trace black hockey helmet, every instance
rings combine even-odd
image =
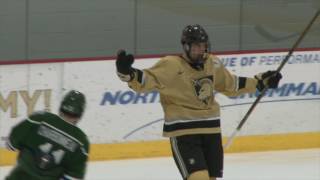
[[[82,116],[85,109],[86,102],[84,94],[80,92],[75,90],[71,90],[65,95],[61,103],[60,107],[60,111],[66,114],[74,117],[79,118]]]
[[[181,43],[182,45],[187,44],[198,43],[203,42],[207,43],[209,42],[209,38],[207,33],[206,32],[203,27],[197,24],[195,25],[189,25],[184,28],[182,34],[181,39]]]
[[[188,57],[192,62],[195,66],[204,64],[203,63],[204,57],[202,57],[199,59],[192,59],[190,54],[191,48],[191,44],[194,43],[206,43],[206,53],[209,53],[210,49],[210,45],[209,38],[208,34],[206,32],[203,27],[197,24],[193,25],[189,25],[184,28],[182,32],[181,41],[181,43],[183,47],[183,49]]]

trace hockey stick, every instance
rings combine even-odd
[[[228,139],[226,145],[225,143],[224,148],[228,148],[231,144],[233,140],[236,135],[241,129],[244,124],[247,120],[249,116],[252,112],[261,99],[265,94],[268,88],[269,87],[265,87],[261,92],[249,109],[237,127]],[[313,24],[319,15],[320,13],[320,9],[318,9],[318,10],[315,14],[315,15],[304,30],[298,39],[288,53],[284,59],[276,70],[276,72],[280,72],[281,70],[287,62],[294,51],[298,46]]]

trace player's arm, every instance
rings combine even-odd
[[[130,54],[126,54],[125,50],[120,50],[118,53],[116,62],[117,72],[118,77],[123,81],[128,83],[129,87],[138,92],[144,92],[163,89],[164,87],[162,80],[165,76],[166,73],[165,68],[166,62],[165,60],[161,60],[151,68],[142,70],[135,68],[131,67],[134,61],[134,57]]]
[[[64,164],[66,164],[65,171],[61,180],[79,180],[84,179],[86,171],[88,159],[89,151],[89,142],[86,137],[83,143],[71,156],[67,158],[67,162]]]
[[[262,91],[265,86],[267,86],[270,88],[277,88],[279,82],[282,77],[280,73],[276,73],[275,71],[269,71],[256,75],[254,78],[237,76],[232,74],[224,67],[222,63],[219,60],[214,62],[216,70],[215,71],[215,81],[216,81],[215,85],[215,89],[220,92],[228,96],[236,96],[240,95],[244,93],[253,93],[257,90]]]
[[[24,145],[24,139],[33,128],[35,125],[36,124],[40,123],[32,119],[32,115],[27,118],[28,119],[23,120],[12,128],[8,138],[7,137],[6,145],[8,149],[13,151],[17,151],[22,149]]]
[[[228,96],[237,96],[243,93],[252,93],[256,91],[257,80],[253,78],[237,76],[232,74],[225,68],[221,62],[216,60],[214,63],[215,72],[214,76],[215,80],[215,90],[216,90]]]

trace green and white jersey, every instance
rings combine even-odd
[[[21,179],[28,180],[26,179],[41,180],[56,180],[66,176],[69,179],[83,179],[85,174],[87,159],[88,161],[89,146],[89,142],[87,137],[81,129],[65,121],[60,117],[51,113],[42,111],[44,112],[38,112],[33,114],[14,127],[12,129],[7,142],[9,149],[19,151],[19,153],[16,167],[7,178],[9,180]]]

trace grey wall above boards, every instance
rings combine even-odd
[[[135,54],[141,55],[156,54],[168,54],[181,52],[180,38],[182,29],[189,24],[200,24],[206,28],[210,37],[213,51],[230,51],[263,49],[290,48],[301,32],[319,7],[319,0],[204,0],[89,0],[54,0],[0,0],[0,61],[8,60],[37,59],[70,58],[109,56],[114,56],[118,49],[123,48]],[[320,47],[320,17],[302,42],[300,47]]]

